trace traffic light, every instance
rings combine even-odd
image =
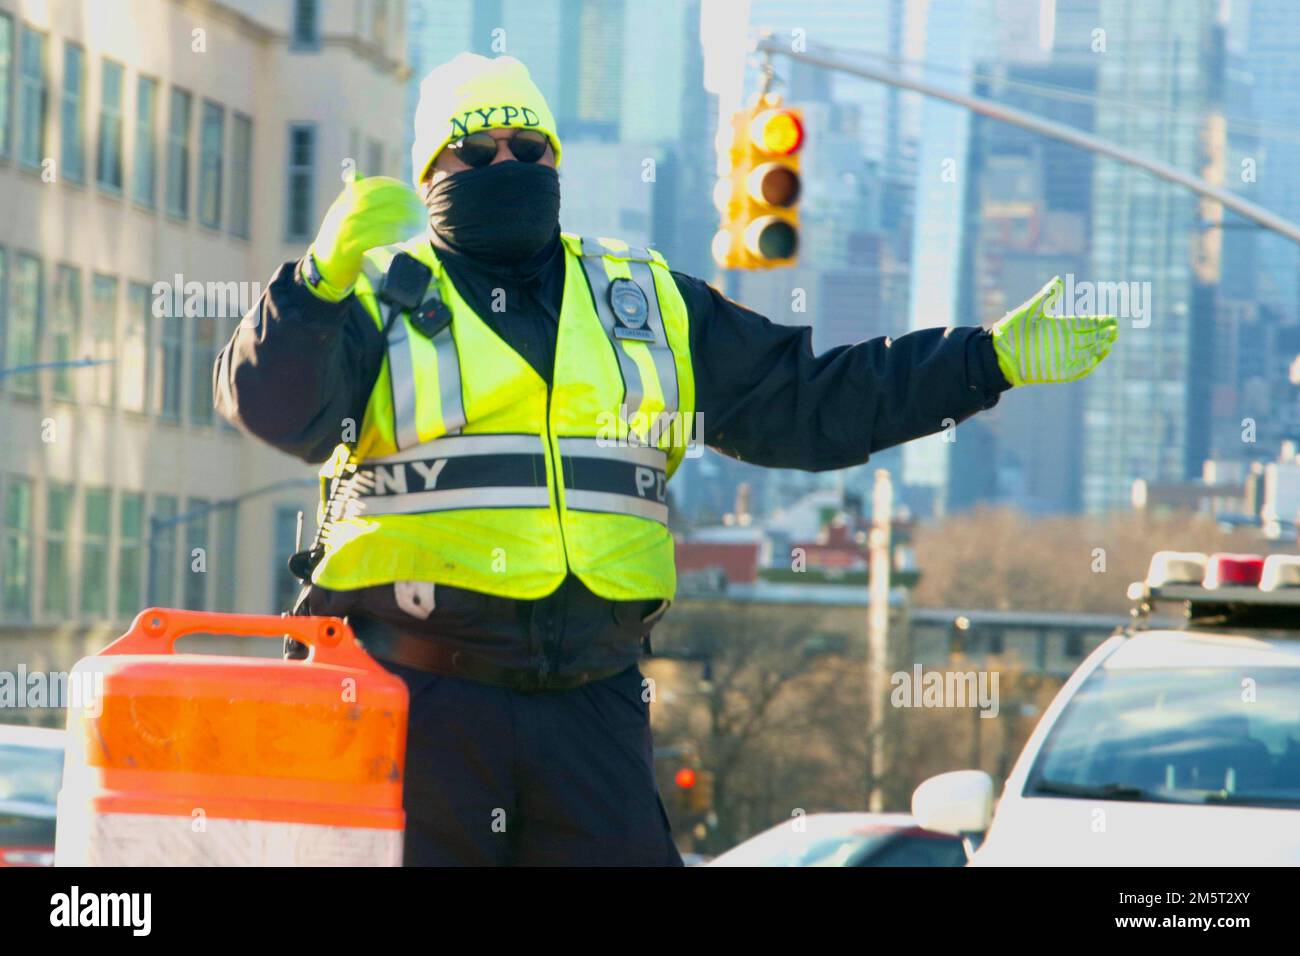
[[[675,774],[674,781],[678,789],[680,800],[685,809],[694,814],[706,814],[712,809],[713,797],[713,774],[709,771],[697,770],[691,767],[682,767]]]
[[[804,141],[803,115],[800,109],[783,106],[779,95],[763,94],[749,107],[733,114],[727,173],[717,183],[714,199],[723,221],[713,243],[714,260],[725,269],[762,269],[794,264],[797,256],[799,236],[797,204],[801,189],[799,153]]]

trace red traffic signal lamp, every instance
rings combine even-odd
[[[712,810],[713,796],[713,773],[706,770],[697,770],[693,767],[685,766],[677,770],[674,776],[674,782],[678,790],[680,800],[685,809],[694,814],[704,814]]]
[[[715,187],[715,203],[723,219],[713,242],[713,256],[722,268],[761,269],[793,264],[797,257],[799,233],[797,205],[801,190],[799,154],[805,138],[802,110],[784,106],[778,96],[768,93],[757,98],[751,106],[732,115],[731,141],[727,156],[728,170]]]

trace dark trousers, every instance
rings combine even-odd
[[[404,795],[406,818],[404,861],[407,866],[464,865],[681,866],[655,780],[648,704],[643,698],[642,674],[635,665],[617,675],[570,690],[525,693],[384,662],[384,666],[404,679],[411,693]]]

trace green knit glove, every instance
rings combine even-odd
[[[1090,374],[1110,351],[1118,336],[1118,322],[1114,316],[1077,317],[1069,316],[1057,318],[1045,314],[1057,303],[1064,288],[1058,275],[1025,303],[1005,316],[994,325],[991,332],[999,367],[1012,386],[1040,383],[1076,381]]]
[[[359,175],[347,183],[328,211],[309,252],[315,259],[322,281],[309,289],[317,296],[328,301],[339,301],[349,294],[361,271],[363,255],[369,249],[400,242],[419,232],[427,220],[427,212],[421,199],[408,184],[390,177],[377,176],[364,179]]]

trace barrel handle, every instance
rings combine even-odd
[[[291,638],[314,648],[313,662],[372,670],[382,668],[361,647],[349,625],[337,617],[261,615],[209,612],[156,607],[145,609],[138,614],[127,632],[99,653],[106,655],[175,654],[175,641],[184,636],[196,633],[212,633],[242,637]]]

